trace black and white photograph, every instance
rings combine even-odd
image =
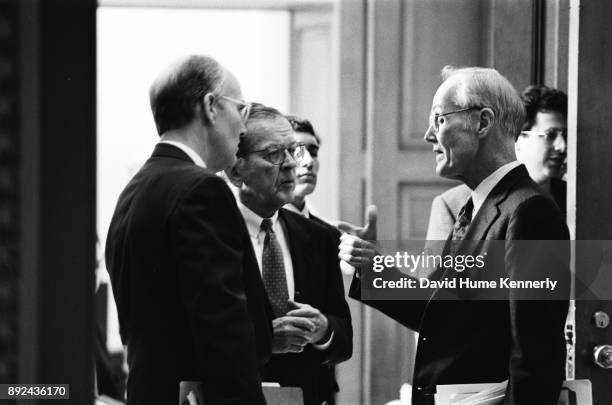
[[[606,405],[612,403],[612,193],[612,2],[608,0],[0,0],[0,405],[62,404],[103,405]]]

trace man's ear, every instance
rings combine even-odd
[[[478,131],[479,138],[482,138],[486,136],[492,128],[495,121],[495,114],[493,110],[488,107],[482,108],[479,114]]]
[[[203,97],[202,108],[202,114],[204,119],[206,123],[214,124],[215,122],[217,112],[216,108],[217,97],[212,93],[208,93]]]
[[[241,187],[243,183],[241,175],[242,167],[244,164],[243,158],[238,158],[235,164],[229,168],[225,170],[226,175],[232,184],[238,188],[242,188]]]

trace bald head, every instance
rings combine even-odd
[[[156,78],[150,88],[150,103],[159,136],[168,131],[182,128],[193,120],[195,108],[207,93],[218,91],[223,85],[227,75],[225,69],[213,58],[201,55],[192,55],[181,59],[170,66]]]

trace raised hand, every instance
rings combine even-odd
[[[365,219],[365,226],[361,227],[356,226],[347,222],[337,222],[336,227],[343,233],[349,234],[368,241],[376,241],[377,237],[377,209],[375,205],[370,205],[366,208]]]
[[[371,267],[374,256],[378,254],[377,249],[374,243],[377,236],[377,210],[375,205],[369,205],[366,210],[366,224],[362,227],[358,227],[349,223],[343,222],[337,223],[338,229],[343,232],[340,239],[339,252],[338,257],[345,262],[353,266],[359,270],[366,268]]]

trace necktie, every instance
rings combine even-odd
[[[471,223],[472,219],[472,214],[474,206],[471,196],[466,203],[462,208],[455,222],[452,236],[452,240],[463,240]]]
[[[265,236],[262,259],[262,270],[264,286],[270,300],[275,318],[283,316],[287,313],[289,296],[281,247],[272,228],[272,221],[269,219],[263,219],[261,226],[261,230],[265,232]]]

